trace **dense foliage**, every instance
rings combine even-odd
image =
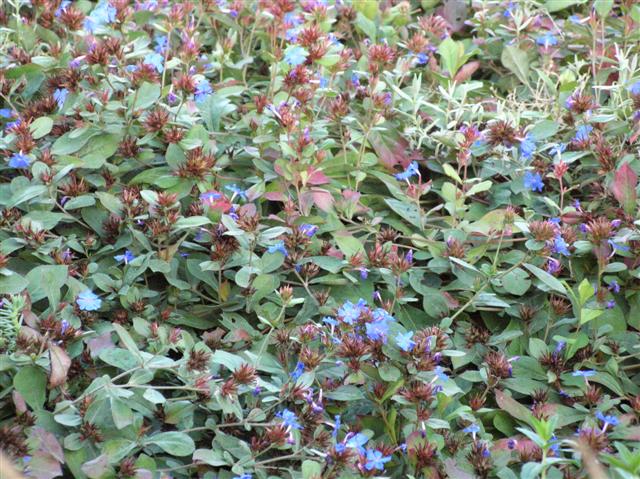
[[[632,0],[463,1],[323,0],[135,0],[5,0],[1,11],[0,100],[0,445],[29,477],[119,478],[152,477],[348,479],[358,477],[471,478],[640,478],[640,238],[637,195],[640,135],[640,6]]]

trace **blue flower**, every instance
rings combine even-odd
[[[10,168],[28,168],[31,163],[31,158],[25,154],[19,153],[15,153],[10,157],[9,164]]]
[[[560,156],[566,149],[567,145],[563,143],[561,143],[556,145],[549,149],[549,154],[553,156]]]
[[[524,187],[534,192],[537,191],[542,192],[544,185],[542,178],[540,174],[527,171],[524,176]]]
[[[152,66],[160,73],[162,73],[164,69],[164,56],[159,53],[148,53],[144,58],[143,63]]]
[[[331,317],[327,316],[328,317],[324,317],[322,320],[323,323],[328,324],[332,326],[336,326],[338,325],[338,321],[335,319]]]
[[[353,324],[360,316],[367,304],[364,299],[360,299],[355,306],[351,301],[346,301],[338,310],[338,316],[341,317],[344,322],[348,324]]]
[[[406,333],[398,333],[395,339],[398,347],[402,350],[406,352],[412,351],[416,344],[412,339],[414,332],[410,331]]]
[[[78,295],[76,299],[77,304],[82,311],[96,311],[101,307],[102,301],[97,295],[90,290],[85,290]]]
[[[297,381],[299,378],[304,372],[304,368],[305,368],[304,364],[300,361],[298,361],[296,365],[296,368],[290,374],[291,377],[293,381]]]
[[[7,108],[4,108],[0,109],[0,117],[8,119],[13,117],[13,112],[11,109]]]
[[[292,66],[297,66],[305,63],[307,56],[307,51],[302,47],[297,45],[292,47],[287,48],[287,51],[285,52],[284,61],[288,64]]]
[[[515,7],[514,3],[511,1],[510,1],[507,6],[503,14],[504,17],[509,18],[513,16],[513,10]]]
[[[598,419],[604,423],[603,426],[603,433],[607,428],[609,426],[615,427],[620,424],[619,423],[619,419],[616,417],[612,415],[607,415],[605,416],[602,412],[598,411],[597,411],[596,415],[597,419]]]
[[[203,101],[212,93],[213,93],[213,89],[210,84],[207,80],[202,80],[197,84],[194,96],[195,94],[195,100],[198,104]]]
[[[570,252],[567,244],[563,238],[559,233],[553,240],[553,252],[557,254],[561,254],[565,256],[570,256]]]
[[[154,48],[155,52],[159,53],[160,54],[164,54],[166,50],[169,45],[168,38],[166,35],[159,35],[155,37],[155,41],[156,45]]]
[[[354,87],[360,86],[359,74],[354,72],[351,77],[351,82]]]
[[[386,342],[386,338],[388,333],[389,326],[387,321],[375,321],[366,324],[365,328],[367,337],[373,341],[382,340],[380,341]]]
[[[413,176],[419,175],[419,168],[417,162],[413,161],[403,172],[395,174],[395,178],[399,181],[403,181],[407,180]]]
[[[333,430],[332,435],[335,439],[341,426],[341,416],[339,415],[335,415],[334,422]]]
[[[370,449],[366,451],[366,458],[365,469],[369,471],[376,469],[377,470],[383,470],[385,466],[383,465],[388,462],[392,459],[391,456],[383,456],[382,452],[375,450]]]
[[[136,258],[130,250],[125,250],[124,254],[114,256],[114,259],[119,262],[123,262],[127,264],[134,260]]]
[[[548,32],[543,35],[538,37],[536,41],[537,44],[546,48],[557,45],[558,44],[558,40],[554,35],[549,32]]]
[[[92,11],[90,15],[85,18],[84,25],[85,28],[88,32],[93,33],[97,27],[106,25],[115,21],[117,12],[116,8],[111,5],[107,0],[101,0]]]
[[[554,352],[557,354],[560,354],[564,349],[566,345],[566,342],[564,341],[558,341],[558,343],[556,347]]]
[[[620,287],[619,283],[615,280],[612,280],[609,284],[609,288],[612,292],[616,294],[620,292]]]
[[[64,335],[70,326],[70,325],[67,320],[62,320],[61,323],[61,327],[60,334]]]
[[[577,377],[581,377],[585,378],[594,376],[597,372],[593,370],[577,370],[572,373],[572,376]]]
[[[239,476],[236,476],[232,479],[252,479],[252,474],[248,473],[244,473]]]
[[[208,192],[202,193],[199,198],[201,202],[206,203],[210,203],[218,200],[222,198],[222,195],[219,193],[214,191],[210,191]]]
[[[568,19],[574,24],[580,24],[581,22],[581,20],[579,16],[574,14],[574,15],[569,16]]]
[[[57,103],[59,109],[63,109],[62,108],[69,93],[69,90],[65,88],[61,89],[57,89],[55,90],[53,95],[54,99]]]
[[[308,237],[313,237],[317,231],[318,230],[318,226],[310,224],[303,224],[299,226],[299,230]]]
[[[282,254],[286,257],[288,256],[288,252],[284,244],[284,241],[278,241],[277,243],[273,245],[268,247],[267,252],[273,254],[277,252],[283,253]]]
[[[636,81],[630,88],[629,86],[629,92],[633,95],[640,95],[640,81]]]
[[[475,436],[480,430],[480,428],[477,424],[473,423],[462,430],[465,433],[471,434]]]
[[[17,119],[16,121],[7,123],[5,127],[5,131],[8,130],[15,128],[21,125],[22,121],[21,119]]]
[[[594,128],[590,125],[582,125],[577,128],[576,134],[572,140],[578,142],[583,141],[587,141],[589,138],[589,134],[593,129]]]
[[[369,438],[365,435],[361,433],[357,433],[347,439],[345,444],[347,448],[356,449],[360,454],[364,454],[364,445],[368,442]]]
[[[55,17],[59,17],[64,11],[71,3],[71,1],[69,0],[63,0],[60,4],[56,10],[54,14]]]
[[[246,191],[239,187],[235,184],[230,184],[232,185],[227,185],[226,184],[225,189],[232,192],[237,195],[241,198],[246,201],[247,200],[247,196]]]
[[[299,423],[297,417],[295,413],[287,409],[283,409],[282,411],[276,414],[276,416],[282,419],[285,426],[295,429],[302,429],[302,427]]]
[[[434,368],[434,373],[436,377],[442,381],[446,381],[449,379],[448,375],[444,372],[444,368],[441,366],[436,366],[435,370]]]
[[[529,132],[522,140],[520,144],[519,150],[523,158],[527,159],[531,158],[536,149],[536,145],[533,137]]]
[[[416,59],[416,63],[419,65],[424,65],[428,63],[429,58],[427,54],[425,53],[418,53],[415,57]]]

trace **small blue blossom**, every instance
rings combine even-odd
[[[63,109],[62,108],[69,93],[69,90],[65,88],[60,89],[60,88],[55,90],[53,95],[54,99],[57,103],[59,109]]]
[[[576,131],[576,135],[574,136],[573,141],[579,142],[586,141],[589,139],[589,135],[593,128],[591,125],[582,125],[578,127]]]
[[[203,193],[199,196],[201,202],[206,203],[210,203],[221,199],[223,197],[220,193],[212,191],[207,192]]]
[[[334,423],[332,435],[335,439],[341,426],[341,416],[339,415],[335,415],[334,419]]]
[[[354,72],[351,77],[351,82],[354,87],[360,86],[359,74]]]
[[[114,256],[114,259],[119,262],[123,262],[127,264],[134,260],[136,258],[130,250],[125,250],[124,254]]]
[[[115,21],[116,20],[117,10],[106,0],[101,0],[92,11],[89,16],[86,17],[84,21],[84,27],[88,32],[93,33],[97,27],[104,26]]]
[[[12,168],[28,168],[31,163],[31,158],[23,153],[14,153],[9,160],[9,166]]]
[[[507,6],[507,7],[503,13],[503,15],[505,18],[509,18],[513,17],[513,10],[515,7],[514,2],[510,1]]]
[[[380,341],[386,342],[389,326],[386,321],[375,321],[366,324],[365,329],[367,337],[373,341],[381,340]]]
[[[288,256],[288,252],[284,244],[284,241],[278,241],[277,243],[273,245],[268,247],[267,252],[273,254],[279,252],[283,254],[286,258]]]
[[[553,253],[560,254],[566,256],[570,256],[571,254],[568,248],[568,245],[560,234],[557,234],[553,241]]]
[[[360,299],[355,306],[351,301],[347,301],[339,308],[337,313],[340,318],[347,324],[352,324],[357,321],[361,314],[363,312],[367,305],[366,301],[364,299]]]
[[[302,64],[306,62],[307,56],[307,51],[303,47],[296,45],[297,46],[290,47],[285,51],[284,61],[288,64],[292,66],[297,66]]]
[[[532,135],[529,132],[522,140],[519,147],[520,153],[524,159],[530,159],[533,155],[536,149],[535,141]]]
[[[433,372],[434,372],[435,376],[442,381],[447,381],[450,377],[444,372],[444,368],[441,366],[436,366],[436,367]]]
[[[615,308],[616,304],[615,300],[608,300],[606,304],[606,309],[611,309]]]
[[[95,311],[100,308],[102,304],[102,300],[94,293],[90,290],[85,290],[78,295],[76,299],[77,304],[82,311]]]
[[[586,378],[594,376],[597,372],[593,370],[577,370],[572,373],[572,376],[577,377],[581,377]]]
[[[21,125],[22,121],[21,119],[17,119],[16,121],[7,123],[5,127],[5,131],[10,130],[17,127]]]
[[[468,434],[472,434],[472,435],[475,439],[475,435],[479,432],[480,432],[480,427],[475,423],[470,424],[470,425],[463,429],[463,432]]]
[[[165,35],[159,35],[155,37],[155,42],[156,46],[154,47],[154,51],[160,54],[164,54],[166,51],[169,45],[168,37]]]
[[[293,381],[297,381],[302,375],[304,372],[304,368],[305,368],[304,364],[300,361],[298,361],[294,370],[290,374],[291,377]]]
[[[63,335],[64,335],[70,326],[69,322],[66,320],[62,320],[61,323],[61,327],[60,334]]]
[[[143,60],[144,64],[152,66],[160,73],[162,73],[164,69],[164,56],[159,53],[150,53],[145,56]]]
[[[314,236],[318,229],[318,226],[306,223],[299,226],[299,230],[308,237],[310,238]]]
[[[399,181],[405,181],[414,176],[419,175],[419,167],[417,162],[413,161],[403,172],[395,174],[395,178]]]
[[[239,187],[235,184],[230,184],[232,185],[227,185],[226,184],[225,189],[232,192],[241,198],[246,201],[247,199],[247,195],[246,190],[243,189]]]
[[[556,145],[549,149],[549,154],[553,156],[561,156],[562,153],[566,150],[567,146],[565,143],[561,143]]]
[[[356,449],[360,454],[364,454],[364,445],[368,442],[369,438],[365,435],[361,433],[356,434],[351,436],[347,438],[345,444],[347,448]]]
[[[542,192],[544,185],[542,178],[540,174],[527,171],[524,176],[524,187],[534,192],[539,191],[537,192]]]
[[[555,46],[558,44],[558,40],[556,36],[555,36],[549,32],[548,32],[541,36],[540,36],[536,39],[536,43],[540,46],[543,46],[544,48],[548,48],[551,46]]]
[[[296,414],[288,409],[284,409],[275,415],[282,419],[285,426],[294,429],[302,429],[302,427],[299,423]]]
[[[620,287],[619,283],[615,280],[612,280],[609,284],[609,288],[613,293],[618,294],[620,291]]]
[[[213,89],[210,83],[206,80],[202,80],[197,84],[194,96],[197,103],[203,102],[212,92],[213,94]]]
[[[61,16],[62,14],[65,10],[71,3],[71,1],[69,0],[63,0],[58,7],[54,13],[54,15],[56,18]]]
[[[398,333],[395,339],[398,347],[402,350],[406,352],[412,351],[416,344],[412,339],[414,332],[410,331],[406,333]]]
[[[630,88],[629,86],[629,92],[633,95],[640,95],[640,80],[632,84]]]
[[[337,326],[339,324],[337,320],[334,318],[327,316],[322,319],[322,322],[329,325],[333,326]]]
[[[610,415],[604,415],[601,411],[597,411],[596,415],[597,419],[598,419],[604,423],[602,431],[605,432],[609,425],[610,426],[615,427],[619,425],[619,420],[616,416]]]
[[[1,109],[0,110],[0,117],[7,119],[12,118],[13,116],[13,112],[11,109],[7,108],[3,108]]]
[[[556,347],[554,352],[557,354],[560,354],[564,349],[566,345],[566,342],[564,341],[558,341],[558,343]]]
[[[244,473],[238,476],[236,476],[232,479],[252,479],[252,474],[248,473]]]
[[[369,471],[374,470],[383,470],[387,462],[391,461],[392,457],[390,456],[383,456],[382,452],[374,449],[370,449],[366,451],[366,458],[365,469]]]
[[[415,55],[417,65],[424,65],[428,63],[429,58],[427,54],[422,52]]]
[[[569,21],[574,24],[580,24],[581,22],[581,20],[579,16],[574,14],[568,17]]]

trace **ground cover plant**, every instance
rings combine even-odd
[[[640,241],[637,197],[640,133],[640,6],[632,0],[463,1],[279,0],[126,1],[6,0],[0,13],[0,445],[26,477],[218,479],[402,477],[415,478],[640,478]]]

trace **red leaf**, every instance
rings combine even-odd
[[[628,163],[624,163],[616,172],[612,185],[612,191],[615,197],[623,207],[626,213],[631,214],[635,211],[637,197],[636,188],[638,184],[638,176]]]
[[[306,183],[312,185],[317,185],[326,184],[330,182],[329,178],[320,170],[311,167],[307,170],[308,176]]]
[[[49,386],[52,388],[58,387],[66,382],[69,369],[71,365],[71,360],[65,351],[60,347],[49,343],[50,365],[51,369],[49,379]]]
[[[334,198],[329,191],[321,189],[313,189],[312,194],[313,200],[317,207],[324,211],[330,211],[332,206],[334,202]]]
[[[472,61],[462,66],[454,78],[454,82],[461,83],[467,81],[478,69],[480,66],[480,62],[476,61]]]
[[[404,169],[410,164],[414,156],[409,153],[409,144],[404,138],[400,137],[395,138],[383,137],[377,134],[371,134],[369,140],[381,163],[392,171],[396,165]]]

